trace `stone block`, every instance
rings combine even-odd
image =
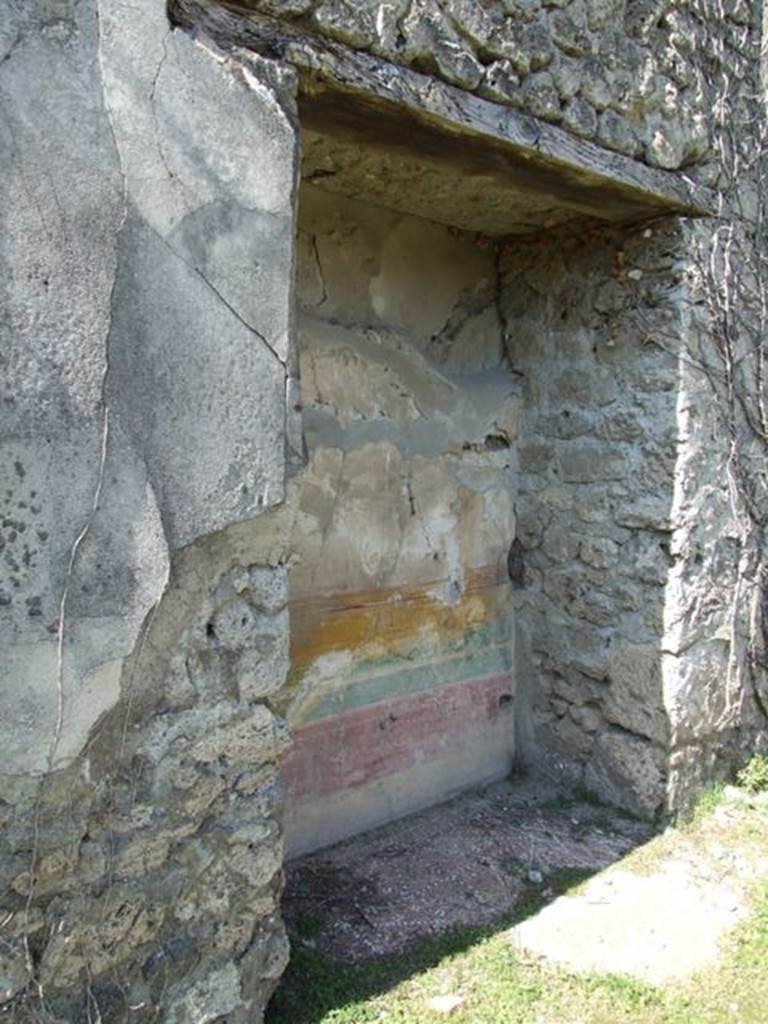
[[[618,731],[606,731],[598,735],[585,770],[584,783],[587,789],[595,794],[603,801],[614,806],[621,807],[642,818],[652,818],[664,804],[666,775],[663,769],[663,757],[660,751],[642,738]]]
[[[504,61],[508,61],[515,74],[522,78],[530,72],[530,58],[519,37],[508,24],[503,27],[494,31],[489,38],[487,44],[488,51]]]
[[[579,547],[579,557],[590,566],[599,569],[609,569],[618,562],[619,548],[614,541],[606,537],[593,536],[581,540]]]
[[[479,94],[496,101],[513,105],[522,105],[523,99],[520,93],[520,79],[512,62],[506,58],[492,62],[486,69],[482,81],[478,88]]]
[[[604,28],[612,23],[620,7],[619,0],[591,0],[586,5],[586,11],[587,25],[590,31],[594,32]]]
[[[292,18],[304,14],[312,7],[314,0],[254,0],[254,6],[265,13],[277,17],[283,17]]]
[[[523,472],[534,473],[543,473],[553,464],[553,446],[544,440],[527,440],[520,445],[518,452],[520,467]]]
[[[645,148],[645,157],[649,164],[668,170],[673,170],[679,167],[683,162],[685,150],[685,139],[680,126],[673,121],[668,120],[659,120],[649,133],[649,138]]]
[[[257,889],[267,885],[281,867],[283,854],[282,848],[276,841],[266,845],[263,841],[258,844],[238,845],[231,853],[227,862],[230,869],[247,880],[248,884]]]
[[[639,414],[635,410],[620,409],[605,416],[598,429],[598,435],[605,440],[632,443],[639,441],[646,433],[648,428]]]
[[[610,104],[613,95],[611,85],[601,64],[594,59],[589,58],[583,61],[583,74],[580,95],[587,102],[597,111],[602,111]]]
[[[244,1004],[241,989],[241,975],[235,963],[230,962],[206,975],[189,987],[179,986],[171,990],[168,997],[169,1012],[167,1016],[167,1024],[188,1024],[191,1020],[198,1024],[211,1024],[233,1013]]]
[[[540,544],[550,516],[546,505],[538,502],[529,495],[518,505],[516,534],[525,549],[533,549]]]
[[[575,9],[577,5],[573,3],[568,10],[557,11],[552,14],[549,22],[551,35],[554,42],[562,51],[572,57],[582,57],[588,49],[589,41],[583,26],[571,14],[571,8]]]
[[[312,19],[320,31],[353,47],[365,49],[371,45],[375,37],[375,12],[373,6],[362,3],[351,3],[344,0],[324,0],[312,11]]]
[[[609,109],[602,112],[598,119],[598,129],[597,136],[599,142],[608,148],[629,156],[635,156],[639,150],[640,144],[630,122],[621,115]]]
[[[564,107],[562,115],[562,125],[577,136],[588,139],[594,138],[597,132],[597,115],[593,107],[582,97],[573,97]]]
[[[638,531],[623,545],[621,569],[623,573],[645,583],[662,586],[667,583],[670,571],[671,561],[667,539],[651,533]]]
[[[567,609],[570,615],[598,627],[618,627],[621,623],[621,609],[613,599],[596,591],[586,591],[567,603]]]
[[[593,741],[591,735],[587,732],[575,721],[571,717],[566,715],[554,723],[550,728],[561,752],[565,755],[581,759],[587,755],[592,747]]]
[[[544,69],[551,63],[554,55],[554,46],[549,28],[545,20],[541,19],[523,28],[521,36],[521,46],[527,54],[532,72]]]
[[[0,1006],[9,1002],[16,995],[24,989],[30,979],[27,966],[27,956],[24,942],[20,938],[14,941],[4,942],[3,947],[0,951]]]
[[[569,709],[569,714],[577,724],[587,733],[591,734],[596,732],[601,728],[604,723],[604,719],[597,707],[588,705],[580,706],[575,706],[571,705]]]
[[[616,448],[612,448],[594,443],[578,442],[567,446],[562,444],[558,450],[557,462],[559,466],[561,479],[569,483],[592,483],[623,479],[626,473],[626,465],[623,453]]]
[[[535,423],[535,432],[541,436],[567,440],[591,434],[595,432],[594,420],[589,411],[582,409],[565,409],[557,413],[539,417]]]
[[[615,401],[618,391],[615,375],[601,367],[590,364],[582,366],[569,368],[557,374],[550,384],[550,391],[553,398],[561,404],[572,403],[583,406],[588,409],[595,406],[599,407],[609,405]]]
[[[239,695],[241,700],[248,703],[262,699],[276,693],[285,683],[289,666],[289,651],[290,639],[287,613],[269,623],[269,631],[258,632],[253,635],[248,649],[243,651],[238,658],[236,670]]]
[[[659,500],[650,500],[646,498],[637,498],[631,502],[621,503],[614,509],[614,519],[617,524],[623,527],[638,529],[644,529],[662,532],[670,532],[672,528],[671,519],[671,503]]]
[[[162,832],[148,835],[143,835],[131,841],[117,856],[113,867],[114,877],[119,879],[136,878],[143,878],[147,874],[161,867],[167,859],[173,836]]]
[[[266,761],[275,760],[287,747],[287,733],[269,709],[262,705],[255,705],[247,715],[211,724],[209,734],[196,742],[191,748],[190,755],[196,762],[205,765],[222,758],[231,769],[248,768]]]
[[[609,685],[603,703],[603,713],[607,720],[631,732],[663,744],[669,739],[669,726],[664,708],[661,654],[657,647],[623,641],[616,644],[611,651],[608,667]]]
[[[567,526],[560,527],[552,526],[547,529],[542,546],[542,551],[553,561],[558,563],[569,562],[575,559],[579,553],[581,540],[578,535],[574,533],[572,529]]]
[[[534,116],[548,122],[559,122],[561,118],[561,110],[559,94],[551,74],[547,71],[541,71],[532,74],[525,78],[521,87],[520,93],[523,104]]]
[[[481,51],[487,51],[490,38],[499,23],[499,15],[491,6],[485,7],[474,0],[450,0],[444,6],[447,14],[457,32],[466,37],[475,48]]]

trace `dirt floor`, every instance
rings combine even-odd
[[[562,890],[564,873],[570,872],[575,882],[603,869],[652,837],[651,827],[589,803],[576,800],[555,785],[512,780],[487,787],[288,864],[283,910],[292,939],[335,958],[360,961],[402,951],[420,937],[443,933],[458,925],[486,926],[511,914],[533,887],[544,901]]]

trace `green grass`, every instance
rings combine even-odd
[[[697,827],[702,821],[708,817],[724,802],[725,790],[725,784],[721,782],[716,782],[704,789],[698,797],[686,824],[688,828]]]
[[[768,791],[768,757],[756,753],[737,774],[736,778],[738,784],[750,793],[755,794]]]
[[[586,873],[565,871],[547,877],[544,887],[529,887],[511,919],[499,922],[494,930],[462,929],[423,942],[399,957],[353,965],[334,962],[298,940],[285,978],[269,1010],[267,1024],[428,1024],[449,1018],[452,1024],[765,1024],[768,1020],[768,883],[765,879],[753,892],[753,915],[728,935],[719,961],[682,985],[657,987],[620,976],[574,974],[517,952],[504,932],[509,925],[534,913],[555,894],[570,891],[582,884]],[[768,814],[753,810],[741,813],[733,825],[734,844],[745,842],[752,853],[768,854]],[[448,1018],[429,1008],[428,999],[439,994],[457,994],[464,1002]],[[718,842],[724,839],[723,827],[701,813],[680,835],[681,843],[691,842],[691,829],[715,829]],[[668,833],[659,838],[667,849],[675,836]]]
[[[542,885],[527,884],[512,914],[501,919],[491,928],[463,927],[423,940],[403,954],[357,964],[339,963],[318,952],[299,935],[292,943],[291,961],[269,1009],[267,1024],[366,1024],[370,1021],[414,1022],[420,1019],[418,1006],[410,1017],[406,1006],[422,982],[431,996],[439,992],[430,990],[435,978],[449,963],[461,968],[468,951],[480,957],[501,956],[500,968],[505,968],[511,954],[509,947],[497,949],[493,944],[498,932],[535,913],[554,897],[583,883],[593,873],[579,869],[565,869],[548,874]],[[395,1000],[385,1012],[396,1014],[381,1018],[383,1000],[388,1008],[390,1000]]]

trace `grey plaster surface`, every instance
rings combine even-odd
[[[8,49],[0,74],[4,111],[3,173],[10,186],[2,205],[2,258],[6,341],[3,352],[2,462],[5,542],[0,590],[8,707],[2,718],[6,772],[37,770],[79,751],[93,722],[118,695],[119,659],[130,653],[147,612],[163,593],[171,552],[282,500],[285,364],[289,354],[294,128],[277,95],[291,88],[286,76],[277,89],[255,56],[236,71],[230,59],[167,25],[162,5],[147,1],[136,7],[117,0],[96,6],[65,3],[48,12],[13,2],[4,17]],[[85,699],[106,672],[110,681]]]

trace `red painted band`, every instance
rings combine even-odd
[[[283,765],[282,778],[286,804],[295,805],[335,792],[346,790],[456,752],[470,743],[482,742],[482,731],[501,714],[506,714],[504,697],[512,692],[512,679],[507,674],[476,680],[464,681],[429,691],[394,699],[307,724],[295,731],[292,746]]]

